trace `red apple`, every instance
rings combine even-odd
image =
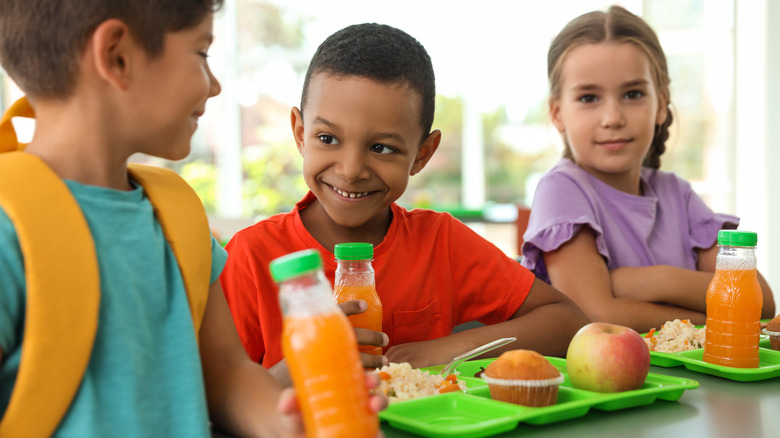
[[[570,344],[566,355],[568,376],[572,385],[577,388],[600,392],[617,392],[641,388],[648,374],[650,363],[649,349],[641,336],[631,328],[603,322],[593,322],[582,327],[574,336]]]

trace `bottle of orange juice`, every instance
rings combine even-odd
[[[703,360],[709,363],[740,368],[755,368],[759,366],[759,352],[760,320],[763,301],[761,288],[758,282],[755,249],[757,238],[756,233],[732,230],[720,230],[718,236],[719,250],[716,263],[716,271],[707,291],[706,302],[706,329]]]
[[[336,243],[334,251],[337,264],[334,283],[334,298],[337,303],[360,299],[364,300],[368,305],[367,310],[362,313],[348,316],[353,327],[365,328],[379,332],[382,331],[383,308],[375,286],[375,274],[372,266],[373,254],[373,246],[369,243]],[[360,352],[382,355],[382,348],[375,346],[360,345]]]
[[[291,378],[299,400],[307,437],[374,437],[378,432],[378,416],[369,408],[369,391],[367,387],[354,331],[345,315],[333,301],[330,284],[323,274],[320,254],[314,250],[304,250],[275,259],[270,264],[271,275],[280,285],[279,297],[283,316],[282,348]]]

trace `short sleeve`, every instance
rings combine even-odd
[[[687,196],[688,201],[686,206],[691,228],[690,230],[691,247],[696,248],[705,249],[709,248],[716,243],[718,231],[722,229],[736,229],[740,221],[738,217],[726,214],[714,213],[692,189],[686,182]]]
[[[500,249],[479,235],[464,224],[450,216],[448,227],[449,231],[448,238],[451,254],[450,260],[457,298],[459,303],[457,307],[463,322],[477,320],[486,325],[495,324],[509,320],[523,304],[533,285],[535,276],[514,259],[508,256]]]
[[[0,347],[6,354],[16,348],[19,341],[18,337],[21,332],[21,327],[23,322],[25,301],[25,285],[23,259],[17,235],[12,223],[3,210],[0,208]]]
[[[549,282],[549,278],[542,257],[542,253],[555,250],[570,240],[585,226],[594,231],[598,252],[609,261],[609,251],[603,237],[603,231],[597,212],[593,207],[594,195],[567,174],[559,173],[548,173],[539,183],[535,194],[527,229],[523,236],[524,241],[522,249],[523,257],[522,263],[538,277]]]
[[[211,261],[211,267],[210,284],[218,280],[223,270],[227,260],[227,252],[219,243],[213,235],[211,238],[211,250],[212,254]]]
[[[247,353],[254,362],[262,363],[266,350],[260,318],[258,311],[258,291],[259,287],[255,261],[252,252],[240,232],[235,234],[226,246],[229,255],[220,279],[221,285],[233,318],[237,331]]]

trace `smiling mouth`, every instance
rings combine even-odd
[[[611,139],[609,140],[602,141],[595,143],[604,148],[610,150],[619,149],[628,144],[632,139]]]
[[[332,190],[341,196],[353,199],[357,198],[361,198],[367,196],[372,193],[371,191],[361,192],[350,192],[342,190],[334,186],[328,185]]]

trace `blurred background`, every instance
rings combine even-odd
[[[484,0],[470,3],[441,0],[397,0],[389,4],[354,0],[228,0],[217,18],[210,63],[224,90],[221,95],[211,100],[194,139],[191,156],[179,162],[154,162],[177,170],[197,191],[221,240],[227,240],[237,230],[267,216],[289,210],[307,191],[301,175],[301,161],[292,139],[289,117],[291,107],[299,105],[303,78],[311,56],[324,38],[349,24],[374,21],[399,27],[418,39],[430,53],[437,76],[437,100],[434,128],[443,131],[441,147],[424,171],[411,179],[409,189],[398,202],[408,208],[423,207],[452,212],[509,254],[516,257],[518,207],[530,206],[537,179],[559,159],[562,149],[560,138],[548,120],[546,58],[549,42],[569,20],[587,11],[606,8],[614,2],[595,0],[552,0],[548,1]],[[771,226],[780,222],[777,190],[780,180],[780,146],[780,30],[768,24],[780,22],[780,2],[767,0],[633,0],[616,2],[646,19],[657,32],[669,61],[675,121],[661,168],[686,178],[712,209],[742,217],[740,228],[759,232],[759,267],[779,294],[780,288],[780,232]],[[22,94],[0,70],[0,104],[4,109]],[[32,131],[32,126],[20,124],[18,129]],[[155,161],[147,157],[135,157],[140,161]]]

